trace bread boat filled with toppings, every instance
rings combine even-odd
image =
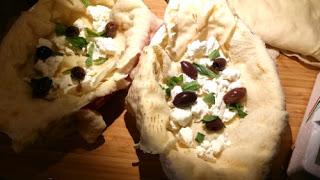
[[[40,137],[57,136],[66,131],[75,130],[89,143],[93,143],[106,127],[103,117],[96,111],[104,101],[104,97],[118,90],[127,88],[130,84],[130,79],[128,75],[137,63],[141,49],[149,43],[152,32],[156,30],[161,22],[140,0],[98,0],[83,1],[79,0],[66,1],[62,0],[40,0],[29,10],[25,12],[18,18],[2,41],[0,49],[1,75],[0,95],[2,99],[0,111],[0,131],[6,133],[13,141],[13,147],[17,152],[32,143]]]

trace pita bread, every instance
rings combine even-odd
[[[308,64],[315,66],[320,67],[320,43],[319,45],[320,37],[320,17],[319,13],[320,5],[320,1],[316,0],[298,0],[288,1],[266,0],[227,0],[234,13],[240,17],[249,27],[254,32],[260,36],[268,44],[283,51],[285,55],[298,57],[299,59]],[[256,5],[252,9],[252,4]]]
[[[140,0],[91,0],[90,5],[102,5],[111,9],[111,19],[117,23],[120,28],[115,39],[123,48],[123,52],[115,58],[109,59],[107,63],[99,66],[101,73],[95,81],[93,88],[83,94],[77,95],[70,93],[64,94],[58,98],[52,101],[32,98],[32,94],[31,89],[25,79],[33,69],[33,57],[39,38],[46,37],[54,32],[55,23],[71,24],[80,17],[86,17],[86,9],[81,0],[40,0],[35,6],[28,11],[22,13],[21,17],[17,20],[8,33],[4,38],[0,48],[0,57],[1,67],[0,78],[1,82],[0,87],[1,106],[0,111],[0,131],[6,133],[13,141],[12,145],[15,151],[19,151],[27,145],[33,142],[40,136],[56,136],[59,134],[53,126],[60,128],[72,118],[81,116],[86,119],[80,119],[78,123],[74,123],[79,130],[80,134],[89,142],[93,142],[102,133],[106,126],[101,116],[94,111],[79,110],[97,98],[106,96],[117,90],[126,88],[130,84],[125,79],[130,71],[136,64],[138,59],[137,57],[141,50],[149,41],[149,34],[158,27],[160,22]],[[64,56],[62,58],[67,59],[69,63],[75,63],[83,60],[84,57],[74,56]],[[53,133],[47,132],[53,129]],[[68,129],[61,129],[60,130],[65,131]]]
[[[276,152],[281,133],[287,122],[284,99],[283,94],[274,62],[270,57],[262,40],[247,28],[242,21],[233,16],[229,9],[226,1],[222,0],[213,1],[209,0],[194,1],[190,0],[171,0],[165,13],[165,27],[161,28],[150,46],[145,48],[138,65],[136,75],[129,90],[127,98],[128,110],[135,116],[140,134],[139,148],[148,153],[160,154],[162,166],[169,179],[263,179],[268,172],[271,161]],[[216,158],[215,162],[208,161],[198,158],[194,147],[186,147],[177,142],[176,133],[169,128],[170,108],[165,98],[165,93],[158,84],[177,72],[180,67],[179,62],[183,60],[183,55],[187,48],[186,46],[196,39],[205,40],[214,36],[230,60],[228,64],[233,67],[239,69],[241,73],[241,79],[247,90],[247,97],[245,101],[248,114],[244,119],[236,119],[227,125],[223,133],[228,134],[231,145],[222,151]],[[195,123],[191,123],[190,128],[196,133],[201,127]],[[205,134],[209,138],[217,137],[221,132]]]

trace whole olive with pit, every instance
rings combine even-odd
[[[65,35],[68,37],[75,37],[79,36],[80,32],[79,28],[78,28],[74,26],[70,26],[66,28]]]
[[[44,61],[48,58],[53,55],[53,52],[49,47],[45,46],[41,46],[37,48],[36,51],[36,55],[37,59],[40,59]]]
[[[195,66],[189,62],[187,61],[183,61],[179,64],[181,64],[181,66],[183,73],[190,77],[191,78],[195,80],[196,78],[197,80],[198,72]]]
[[[85,76],[86,76],[86,72],[82,67],[78,66],[74,67],[71,69],[71,77],[76,80],[80,81],[84,80]]]
[[[223,58],[216,58],[211,66],[211,69],[215,71],[221,71],[225,69],[227,63],[225,59]]]
[[[247,92],[246,93],[246,88],[242,87],[240,88],[236,88],[231,90],[224,95],[223,99],[225,103],[226,104],[228,105],[237,103],[241,101],[241,99],[245,97]]]
[[[110,21],[112,22],[107,23],[106,27],[105,28],[105,36],[108,37],[112,38],[116,37],[117,31],[119,27],[118,28],[118,24],[115,24],[117,23]]]
[[[182,92],[178,94],[174,97],[173,103],[175,106],[180,108],[187,107],[193,104],[193,102],[194,104],[197,98],[197,96],[194,92],[190,92],[186,91],[188,92]]]
[[[221,119],[220,118],[216,118],[218,119],[208,122],[205,123],[206,128],[211,131],[218,131],[224,128],[225,126]]]

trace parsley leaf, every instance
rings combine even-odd
[[[67,37],[66,40],[74,47],[78,49],[81,49],[87,46],[88,44],[87,40],[85,38],[81,37]]]
[[[215,104],[215,98],[214,93],[211,93],[204,95],[203,99],[205,103],[206,102],[208,106],[213,106],[211,105]]]
[[[168,88],[164,88],[165,91],[167,96],[170,97],[171,97],[171,90],[172,90],[174,86],[179,85],[181,85],[183,82],[183,75],[181,75],[177,77],[175,76],[174,76],[170,78],[166,81],[166,86],[167,84]]]
[[[171,88],[167,88],[165,89],[166,95],[167,97],[171,97]]]
[[[55,32],[57,36],[61,36],[65,35],[65,34],[67,27],[65,25],[61,24],[56,24],[55,31]]]
[[[71,74],[71,69],[68,69],[64,71],[63,70],[62,74],[65,75]]]
[[[100,65],[104,63],[109,59],[106,58],[100,58],[92,62],[96,65]]]
[[[214,78],[217,77],[217,74],[216,74],[210,70],[206,67],[202,65],[195,63],[194,64],[196,67],[198,71],[201,75],[204,75],[210,78]]]
[[[238,110],[238,114],[240,118],[243,118],[247,116],[247,113],[242,110]]]
[[[196,137],[195,140],[200,144],[204,141],[205,135],[199,132],[198,132]]]
[[[60,52],[56,51],[54,51],[52,55],[53,56],[63,56],[64,54]]]
[[[197,81],[193,81],[191,82],[190,82],[182,84],[182,90],[185,91],[197,91],[200,87],[200,86]]]
[[[202,120],[203,123],[207,123],[218,119],[220,118],[217,116],[207,114],[207,115],[204,116]]]
[[[81,1],[84,5],[86,7],[90,6],[89,5],[89,0],[81,0]]]
[[[176,85],[178,85],[182,83],[183,81],[183,75],[181,75],[178,77],[174,76],[169,79],[168,79],[166,83],[169,88],[172,88]]]
[[[93,56],[94,44],[92,44],[89,46],[88,53],[88,57],[85,63],[86,63],[86,66],[92,66],[93,65],[93,61],[92,56]]]
[[[248,113],[244,112],[243,107],[240,103],[235,103],[237,104],[233,104],[228,106],[229,110],[234,112],[235,110],[241,119],[242,118],[243,118],[247,116],[247,114]]]
[[[213,51],[208,55],[209,59],[213,60],[219,57],[220,55],[219,51],[220,50],[216,49]]]
[[[160,84],[161,89],[165,91],[167,97],[171,97],[171,89],[169,88],[167,88],[163,86]]]
[[[94,31],[88,28],[85,28],[85,30],[87,37],[99,37],[103,35],[104,33],[105,32],[101,32],[99,33]]]

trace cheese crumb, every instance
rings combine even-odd
[[[43,74],[43,76],[52,77],[53,77],[59,66],[62,61],[63,58],[58,56],[53,56],[51,57],[47,58],[45,62],[41,60],[38,60],[36,64],[34,66],[35,69]]]
[[[174,86],[174,87],[171,91],[171,97],[173,98],[178,94],[184,91],[182,89],[180,86]]]
[[[187,128],[181,128],[178,135],[178,140],[179,138],[180,142],[189,147],[191,147],[193,142],[193,132],[191,128],[189,127],[185,127]]]
[[[209,108],[207,104],[201,99],[203,98],[199,98],[195,101],[197,102],[192,106],[191,111],[193,114],[194,115],[201,118],[207,114],[209,110]]]
[[[95,38],[94,39],[98,49],[102,52],[107,54],[114,55],[116,52],[118,48],[116,43],[117,42],[112,39],[113,38],[108,38],[99,37]]]
[[[109,20],[109,15],[111,11],[108,7],[103,6],[99,5],[95,6],[88,6],[87,9],[87,13],[92,17],[93,21],[93,29],[98,32],[100,32],[104,31],[106,25]]]
[[[230,68],[226,68],[226,69],[222,71],[221,76],[223,79],[231,81],[231,82],[234,81],[238,80],[240,77],[240,71],[236,69]]]
[[[196,150],[197,156],[205,160],[210,161],[215,161],[217,155],[223,151],[227,146],[231,145],[231,143],[227,138],[225,135],[220,135],[219,137],[211,141],[205,140],[198,146],[197,145]]]
[[[173,108],[170,114],[170,119],[175,122],[179,124],[179,125],[183,127],[187,126],[190,122],[192,118],[192,115],[191,111],[187,109]]]

